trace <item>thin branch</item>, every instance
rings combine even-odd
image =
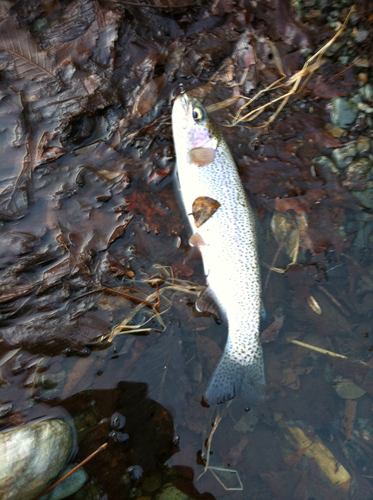
[[[100,446],[97,450],[90,455],[79,464],[67,473],[52,485],[35,499],[35,500],[39,500],[46,494],[71,475],[93,458],[100,452],[104,450],[107,447],[108,443],[104,443],[104,444]]]

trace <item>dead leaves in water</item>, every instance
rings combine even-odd
[[[209,220],[212,216],[219,208],[221,206],[219,202],[209,197],[199,197],[194,200],[192,207],[192,213],[194,220],[195,226],[198,228],[202,226],[205,222]]]

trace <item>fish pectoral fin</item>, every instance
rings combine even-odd
[[[195,164],[198,167],[202,167],[210,164],[215,160],[216,154],[215,150],[211,148],[202,147],[198,147],[193,149],[189,152],[189,154],[191,163]]]
[[[199,297],[196,303],[196,307],[197,311],[209,313],[213,315],[220,321],[222,320],[222,317],[220,309],[217,303],[217,300],[215,294],[209,286],[202,292],[202,293]]]

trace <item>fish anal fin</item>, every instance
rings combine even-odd
[[[196,303],[196,307],[197,311],[209,313],[215,316],[219,320],[221,320],[221,313],[218,305],[216,299],[214,292],[208,286],[202,293],[199,297]]]

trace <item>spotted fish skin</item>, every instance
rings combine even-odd
[[[174,102],[172,113],[172,123],[177,165],[177,174],[183,205],[188,216],[193,233],[198,233],[198,240],[204,242],[199,248],[202,254],[204,269],[208,285],[209,296],[213,296],[228,324],[228,337],[224,352],[209,382],[206,393],[206,399],[209,404],[221,403],[233,398],[239,390],[248,404],[253,404],[264,397],[262,389],[265,385],[263,354],[259,338],[259,333],[261,302],[261,283],[258,256],[255,220],[253,212],[249,204],[233,158],[221,133],[198,100],[187,94],[182,94]],[[193,202],[200,197],[211,198],[220,204],[219,208],[197,228],[193,215]],[[202,166],[193,163],[194,155],[190,155],[190,151],[197,148],[211,148],[215,150],[215,157],[212,163]]]

